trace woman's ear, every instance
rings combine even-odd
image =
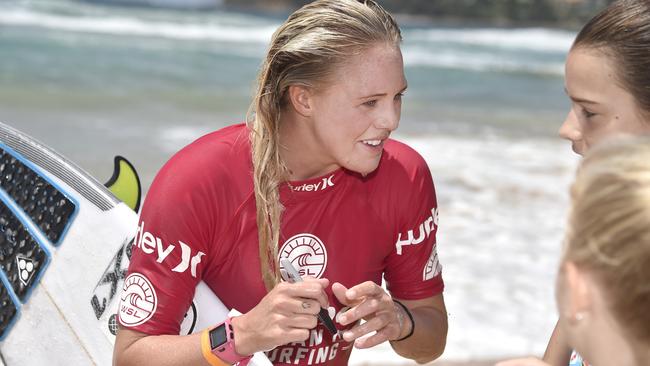
[[[299,114],[305,117],[310,117],[313,112],[313,96],[311,88],[305,86],[299,85],[291,85],[288,90],[288,94],[290,102],[295,111]]]
[[[564,315],[570,324],[576,324],[581,322],[585,317],[590,315],[592,311],[593,301],[593,296],[592,281],[590,281],[589,273],[584,269],[572,262],[565,262],[562,267],[564,279],[564,309],[560,309],[566,313]]]

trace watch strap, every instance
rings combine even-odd
[[[211,328],[205,328],[201,334],[201,348],[204,359],[212,366],[229,366],[228,364],[212,353],[212,349],[211,348],[209,332]]]
[[[208,344],[212,354],[221,360],[224,364],[236,364],[240,366],[246,366],[252,357],[253,356],[244,356],[237,353],[235,349],[235,336],[231,321],[233,317],[229,317],[222,323],[208,329],[207,333],[208,335]],[[212,342],[211,343],[212,334],[215,330],[224,326],[226,342],[214,348]]]

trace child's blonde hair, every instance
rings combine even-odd
[[[572,205],[567,233],[564,260],[573,262],[591,271],[604,288],[610,309],[622,327],[634,338],[650,343],[650,138],[642,138],[617,140],[591,149],[582,162],[572,188]]]

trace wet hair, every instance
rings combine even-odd
[[[258,77],[257,91],[251,106],[248,119],[251,135],[254,186],[257,211],[256,215],[258,227],[259,249],[262,276],[268,291],[281,280],[277,264],[281,214],[283,209],[279,195],[279,185],[288,180],[288,170],[280,156],[279,127],[283,111],[289,103],[287,94],[290,86],[295,85],[315,88],[326,85],[337,69],[352,57],[379,44],[386,44],[398,48],[401,41],[400,30],[394,18],[373,0],[317,0],[295,11],[274,33]]]
[[[650,344],[650,245],[650,139],[646,137],[619,139],[597,146],[589,151],[582,162],[572,188],[572,205],[567,233],[564,260],[573,262],[594,274],[597,281],[603,288],[608,306],[623,329],[632,337]]]
[[[584,26],[575,39],[572,49],[591,49],[601,52],[611,60],[616,74],[616,78],[622,87],[634,96],[638,106],[646,118],[650,121],[650,0],[617,0],[594,17]]]

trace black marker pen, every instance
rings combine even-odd
[[[281,258],[280,262],[282,266],[286,271],[288,277],[287,281],[293,283],[298,282],[302,282],[303,280],[298,272],[287,258]],[[337,332],[335,325],[331,318],[329,317],[328,310],[322,307],[318,315],[319,321],[323,324],[332,335],[335,335]]]

